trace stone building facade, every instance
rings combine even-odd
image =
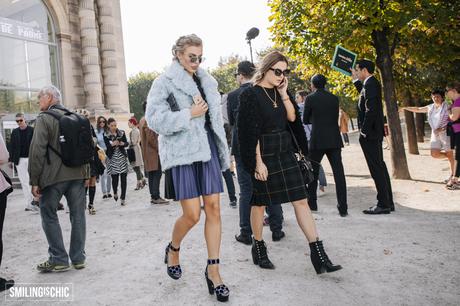
[[[37,113],[37,93],[43,86],[52,84],[61,89],[63,96],[63,103],[68,109],[85,108],[91,112],[93,118],[99,115],[116,117],[121,122],[126,122],[130,115],[121,21],[120,0],[8,0],[0,2],[0,115],[21,112],[32,114]]]

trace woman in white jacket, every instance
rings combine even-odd
[[[205,237],[207,245],[208,257],[205,274],[210,295],[216,293],[218,301],[227,301],[229,297],[229,290],[222,282],[219,271],[219,261],[221,236],[220,198],[219,193],[224,192],[221,171],[229,169],[229,154],[224,130],[220,104],[221,100],[215,79],[199,66],[202,60],[203,49],[201,39],[194,34],[180,37],[172,49],[174,58],[170,67],[154,81],[147,99],[146,119],[150,128],[159,134],[159,154],[162,166],[170,176],[174,191],[174,198],[181,203],[183,214],[176,222],[172,234],[172,239],[165,251],[165,261],[168,275],[174,279],[181,278],[182,272],[179,262],[179,247],[186,234],[200,219],[201,210],[200,205],[202,199],[206,216],[205,227]]]

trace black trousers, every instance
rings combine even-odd
[[[125,200],[126,196],[127,182],[127,173],[123,173],[119,174],[111,175],[112,179],[112,187],[114,194],[117,194],[118,192],[118,188],[119,176],[121,179],[121,194],[120,198],[121,200]]]
[[[387,168],[383,158],[382,140],[367,139],[360,137],[359,141],[367,163],[372,178],[373,178],[377,191],[377,206],[384,208],[390,208],[394,207],[391,183]]]
[[[455,136],[455,154],[456,164],[456,168],[454,176],[458,178],[459,176],[460,178],[460,133],[456,133]]]
[[[309,198],[308,200],[310,208],[316,210],[317,208],[317,187],[318,183],[319,167],[322,159],[325,154],[328,159],[332,169],[335,183],[336,187],[336,192],[338,205],[337,206],[340,212],[347,212],[348,208],[347,203],[347,196],[346,183],[344,171],[341,154],[341,147],[336,149],[314,150],[310,151],[309,158],[313,161],[312,163],[314,174],[314,178],[313,182],[308,185],[308,192]]]
[[[162,170],[160,169],[161,170],[156,170],[147,172],[150,195],[152,199],[156,199],[160,198],[160,192],[159,190],[160,186],[160,182],[162,174]]]
[[[1,265],[3,252],[3,248],[2,235],[4,221],[6,208],[7,204],[7,197],[5,192],[1,193],[0,194],[0,267]]]

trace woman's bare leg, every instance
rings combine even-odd
[[[254,239],[260,241],[264,238],[262,238],[263,230],[263,225],[265,206],[252,206],[251,209],[251,213],[250,217],[251,225],[252,230]]]
[[[313,242],[318,239],[318,235],[314,218],[313,217],[311,211],[309,207],[306,199],[292,202],[294,208],[297,221],[302,231],[309,242]]]
[[[206,216],[205,226],[204,231],[207,247],[208,255],[208,259],[216,259],[220,257],[221,233],[221,225],[220,202],[220,195],[218,194],[209,195],[203,196],[204,208]],[[208,275],[215,285],[222,284],[222,281],[219,272],[219,265],[215,264],[208,267]]]
[[[183,239],[189,231],[195,224],[199,222],[200,218],[201,209],[200,202],[200,198],[196,198],[188,199],[179,201],[182,207],[182,216],[177,219],[173,229],[172,238],[172,246],[177,249],[180,245]],[[169,252],[168,259],[168,265],[170,266],[179,265],[179,252]]]

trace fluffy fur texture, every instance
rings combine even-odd
[[[146,113],[145,117],[150,128],[159,134],[159,152],[162,168],[166,170],[175,166],[192,164],[194,162],[201,161],[205,162],[211,160],[211,153],[205,128],[205,116],[191,119],[190,109],[193,102],[193,97],[200,94],[196,84],[193,79],[175,59],[170,67],[154,81],[148,95]],[[203,69],[199,68],[196,74],[201,81],[201,85],[206,95],[214,138],[218,149],[221,168],[224,172],[230,165],[229,154],[223,123],[221,108],[221,97],[217,89],[217,81]],[[172,111],[167,100],[172,93],[179,107],[180,111]]]

